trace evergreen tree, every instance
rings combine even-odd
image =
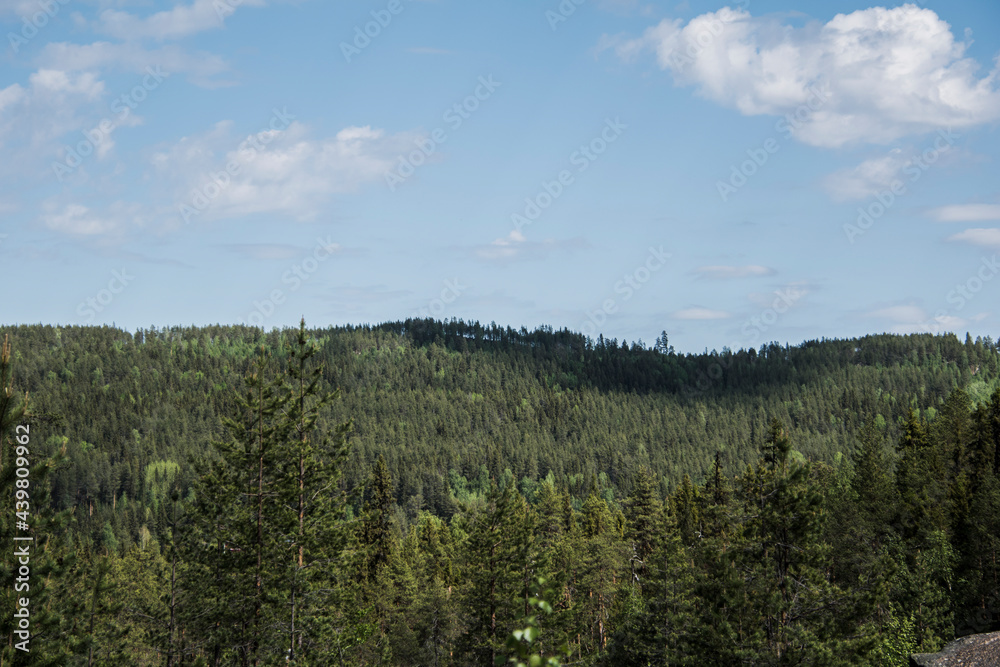
[[[528,596],[523,576],[530,563],[533,546],[533,527],[526,503],[512,484],[502,491],[494,485],[491,489],[486,508],[475,519],[471,526],[465,549],[466,592],[464,597],[466,614],[466,633],[461,642],[459,648],[466,661],[476,664],[494,664],[496,657],[504,650],[505,640],[513,628],[514,621],[522,615]]]
[[[338,598],[331,593],[338,587],[332,571],[343,566],[342,552],[346,545],[346,527],[342,521],[347,498],[340,486],[342,472],[348,453],[348,436],[353,424],[349,421],[336,424],[330,433],[320,428],[320,421],[340,396],[340,391],[327,392],[320,390],[324,368],[322,364],[310,364],[317,348],[309,341],[303,318],[293,344],[287,349],[287,378],[283,385],[288,400],[282,404],[281,425],[276,432],[287,436],[279,442],[278,465],[286,470],[278,482],[281,502],[295,517],[285,540],[291,547],[286,558],[287,603],[287,661],[296,664],[330,664],[329,642],[323,639],[329,632],[329,621],[338,606]]]
[[[192,540],[189,544],[188,558],[199,565],[197,585],[201,591],[204,605],[210,612],[206,641],[210,664],[258,665],[261,660],[270,661],[281,654],[279,646],[288,644],[280,640],[275,623],[280,603],[279,591],[283,588],[287,547],[280,538],[293,532],[293,518],[277,510],[283,480],[277,456],[287,432],[277,418],[287,402],[278,382],[269,376],[270,359],[263,347],[245,379],[246,395],[237,401],[237,417],[225,420],[232,440],[216,443],[220,456],[200,481],[196,494]]]
[[[763,447],[761,465],[742,479],[742,489],[747,511],[741,566],[747,573],[744,580],[746,594],[760,615],[758,627],[744,626],[742,648],[756,654],[763,664],[834,664],[860,651],[850,629],[860,618],[856,602],[828,580],[829,550],[821,541],[824,520],[823,499],[811,479],[814,469],[808,464],[798,464],[791,459],[791,444],[780,421],[773,420]]]
[[[628,509],[626,516],[628,523],[627,535],[632,543],[632,554],[630,558],[632,580],[641,586],[647,575],[649,558],[658,544],[663,521],[662,504],[655,494],[652,479],[648,469],[641,467],[634,492],[627,502]]]

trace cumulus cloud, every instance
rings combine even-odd
[[[729,313],[725,311],[711,309],[699,307],[694,307],[675,311],[672,316],[676,319],[685,320],[703,320],[726,319],[732,317]]]
[[[405,133],[391,135],[369,126],[345,128],[332,137],[316,138],[286,110],[277,111],[267,126],[249,137],[235,137],[231,122],[222,122],[202,135],[186,137],[152,157],[153,168],[173,187],[178,212],[182,205],[193,208],[198,220],[232,218],[261,213],[276,213],[303,220],[312,218],[323,209],[330,196],[355,191],[365,184],[381,180],[401,153],[412,148],[416,135]]]
[[[66,133],[87,128],[105,92],[104,85],[93,72],[72,72],[43,68],[31,74],[25,86],[16,83],[0,90],[0,146],[4,149],[6,157],[1,173],[17,174],[25,171],[25,167],[53,157],[60,149],[59,141]]]
[[[153,39],[161,41],[168,39],[177,39],[204,31],[223,27],[225,18],[234,13],[238,7],[253,6],[259,7],[265,5],[264,0],[195,0],[189,5],[176,5],[172,9],[158,12],[144,18],[139,17],[131,13],[109,9],[102,12],[95,27],[96,31],[122,40],[131,41],[143,39]]]
[[[614,48],[620,58],[631,60],[647,50],[655,51],[660,67],[671,72],[677,85],[694,85],[702,96],[749,115],[787,116],[809,106],[808,112],[799,116],[799,122],[788,124],[791,134],[806,144],[831,148],[858,142],[886,144],[904,136],[942,129],[974,126],[1000,119],[1000,97],[997,67],[981,76],[979,63],[964,56],[966,45],[955,40],[950,27],[934,11],[908,4],[893,8],[876,7],[838,15],[825,24],[811,23],[801,27],[789,26],[772,17],[753,17],[746,10],[725,8],[695,18],[685,25],[679,20],[665,20],[636,39],[603,38],[602,48]]]
[[[176,40],[208,30],[222,28],[226,19],[239,8],[251,6],[258,7],[266,5],[266,0],[195,0],[190,4],[179,4],[168,10],[157,12],[145,17],[114,9],[105,9],[96,21],[82,23],[98,33],[119,41],[98,41],[88,44],[57,42],[45,44],[38,61],[45,67],[67,71],[106,69],[141,72],[148,67],[159,67],[169,72],[185,73],[194,84],[205,87],[217,87],[231,83],[217,77],[230,69],[223,57],[201,51],[190,51],[173,44],[150,49],[142,42]]]
[[[719,279],[734,279],[761,276],[767,276],[772,275],[776,272],[768,267],[757,265],[735,266],[712,265],[714,266],[705,266],[695,269],[694,273],[702,278]]]
[[[931,217],[941,222],[972,222],[1000,220],[1000,205],[992,204],[966,204],[962,205],[952,205],[936,208],[930,212]]]

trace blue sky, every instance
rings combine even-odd
[[[750,0],[732,4],[583,0],[494,3],[447,0],[384,0],[344,3],[315,0],[0,0],[4,39],[0,70],[0,257],[7,287],[0,323],[111,324],[126,327],[245,322],[265,327],[375,322],[424,315],[533,327],[543,324],[651,344],[663,329],[680,352],[882,332],[1000,333],[1000,182],[995,161],[1000,155],[1000,5],[994,2],[894,4],[797,3]]]

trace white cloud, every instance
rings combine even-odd
[[[1000,248],[1000,229],[996,228],[972,228],[953,235],[948,238],[949,241],[961,241],[980,246]]]
[[[833,198],[840,201],[865,199],[876,195],[889,189],[893,181],[897,180],[903,169],[909,162],[898,147],[885,156],[866,160],[855,167],[834,172],[825,178],[824,187]]]
[[[88,129],[105,91],[104,85],[93,72],[74,73],[50,69],[41,69],[29,75],[27,85],[13,84],[0,91],[0,144],[6,153],[0,173],[23,175],[30,164],[32,172],[41,162],[53,158],[61,148],[59,141],[69,132]]]
[[[914,305],[896,305],[875,310],[866,314],[868,318],[879,320],[887,323],[886,332],[898,334],[929,333],[939,334],[949,331],[957,331],[969,324],[970,320],[946,313],[939,313],[932,318],[924,309]],[[981,313],[970,321],[979,321],[985,316]]]
[[[768,267],[758,265],[732,266],[715,265],[711,266],[705,266],[695,269],[694,273],[704,278],[719,279],[733,279],[760,276],[767,276],[775,274],[774,270]]]
[[[966,204],[962,205],[952,205],[940,207],[930,212],[931,217],[941,222],[972,222],[1000,220],[1000,205],[992,204]]]
[[[726,8],[694,18],[686,26],[679,20],[665,20],[636,39],[603,38],[601,48],[614,47],[619,56],[628,61],[647,49],[655,51],[661,68],[670,70],[677,85],[694,85],[703,96],[748,115],[785,115],[801,111],[801,123],[789,125],[792,135],[807,144],[832,148],[854,142],[888,143],[904,136],[942,129],[974,126],[1000,119],[1000,93],[997,89],[998,69],[980,77],[976,60],[964,57],[966,45],[955,41],[949,25],[930,10],[908,4],[890,9],[875,7],[836,16],[826,24],[811,23],[801,27],[786,25],[771,17],[753,17],[746,10]]]
[[[381,180],[401,152],[411,149],[416,135],[405,133],[390,135],[367,126],[345,128],[334,137],[315,139],[309,136],[309,129],[293,120],[285,129],[263,129],[254,136],[244,138],[233,136],[231,122],[222,122],[203,135],[184,138],[171,147],[154,155],[153,166],[167,182],[172,184],[178,207],[182,204],[194,207],[196,191],[207,196],[208,204],[196,219],[234,218],[260,213],[275,213],[307,220],[323,210],[330,195],[355,191],[365,184]],[[232,174],[226,174],[226,167],[231,164],[239,166]],[[225,180],[221,188],[215,184]]]
[[[476,251],[480,256],[489,259],[505,259],[515,257],[519,251],[519,247],[526,242],[526,238],[519,230],[515,229],[510,232],[508,236],[496,239],[487,247],[480,248]]]
[[[97,99],[104,91],[104,82],[98,81],[95,74],[88,72],[79,75],[74,78],[70,77],[65,71],[46,69],[41,69],[30,75],[29,80],[33,88],[40,93],[53,95],[68,94],[78,94],[89,100]]]
[[[725,319],[732,317],[729,313],[719,310],[715,310],[699,307],[694,307],[675,311],[672,316],[676,319],[685,320],[702,320]]]
[[[579,249],[588,247],[587,243],[583,238],[577,237],[563,240],[551,239],[540,241],[529,241],[519,230],[514,229],[505,237],[501,237],[486,245],[477,246],[473,249],[476,257],[487,260],[496,261],[509,261],[521,259],[538,259],[543,258],[553,251]]]
[[[142,226],[144,222],[139,205],[122,202],[114,202],[105,214],[99,215],[83,204],[75,203],[66,204],[61,207],[50,201],[43,205],[43,212],[40,218],[42,224],[55,231],[77,236],[94,236],[123,231],[130,226]]]
[[[97,32],[122,41],[118,42],[99,41],[88,44],[74,44],[66,42],[56,42],[45,44],[38,61],[45,67],[66,71],[74,71],[113,68],[125,71],[142,72],[148,67],[158,67],[169,73],[186,73],[194,84],[206,87],[216,87],[232,83],[216,78],[230,68],[222,57],[207,52],[189,51],[176,45],[168,45],[151,49],[142,45],[142,41],[153,40],[157,41],[176,40],[204,31],[224,27],[224,21],[241,6],[265,6],[267,0],[195,0],[189,4],[179,4],[168,10],[157,12],[145,17],[114,9],[105,9],[96,22],[89,24],[84,20],[81,27],[91,27]]]
[[[147,49],[136,43],[115,44],[107,42],[97,42],[85,45],[79,45],[62,42],[46,44],[39,59],[43,66],[70,72],[111,68],[129,72],[144,73],[147,67],[160,68],[167,74],[186,73],[192,82],[203,87],[214,87],[227,84],[217,79],[218,75],[228,71],[229,67],[223,58],[206,52],[188,52],[174,44],[155,49]]]
[[[247,6],[261,7],[265,4],[264,0],[194,0],[190,5],[176,5],[172,9],[158,12],[144,18],[125,12],[109,9],[102,12],[95,28],[97,32],[128,41],[147,39],[163,40],[181,38],[204,31],[223,27],[225,19],[234,13],[238,7]]]

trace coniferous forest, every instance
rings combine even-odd
[[[663,332],[653,346],[542,328],[532,331],[457,321],[410,320],[377,325],[272,331],[240,326],[179,327],[128,332],[111,327],[5,326],[0,399],[0,485],[13,507],[0,514],[2,549],[16,552],[14,498],[31,498],[31,653],[18,652],[17,619],[3,616],[2,665],[851,665],[897,666],[958,636],[1000,629],[1000,356],[993,340],[949,335],[880,335],[678,355]],[[17,560],[0,560],[4,608],[16,609]],[[28,487],[14,469],[29,467]]]

